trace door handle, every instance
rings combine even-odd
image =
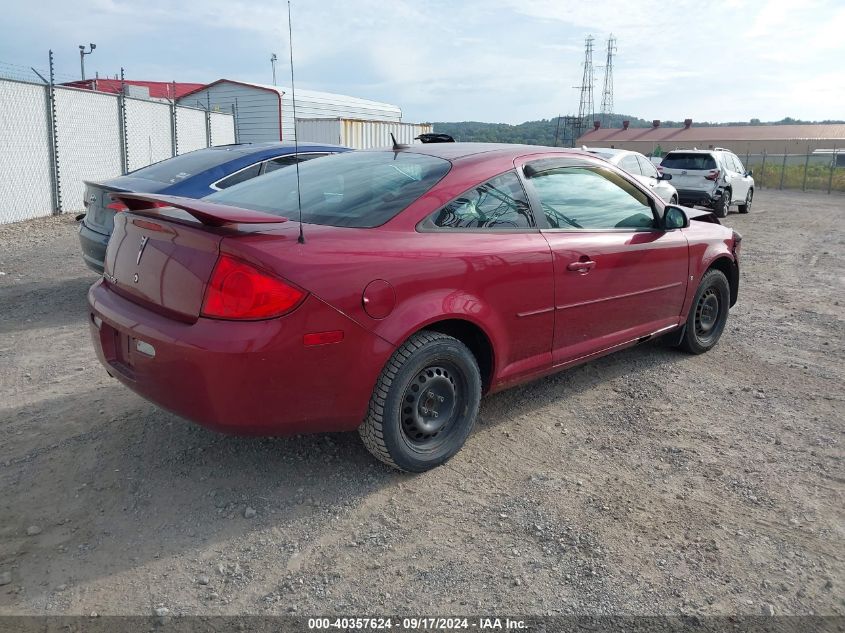
[[[590,270],[596,266],[596,264],[594,261],[585,259],[574,262],[572,262],[567,265],[567,270],[575,272],[586,273]]]

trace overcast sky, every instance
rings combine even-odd
[[[298,87],[336,92],[398,104],[408,121],[473,120],[514,123],[576,112],[585,37],[591,33],[596,39],[595,66],[603,65],[605,40],[611,32],[618,38],[615,66],[615,111],[648,119],[745,120],[755,117],[770,121],[788,116],[805,119],[845,118],[845,0],[760,1],[730,0],[451,0],[293,0],[294,52]],[[130,79],[206,82],[221,78],[271,83],[270,54],[278,53],[278,84],[289,83],[286,2],[275,0],[206,0],[182,3],[165,0],[41,0],[9,3],[3,9],[0,62],[44,68],[48,48],[53,48],[61,78],[79,78],[78,44],[96,42],[97,50],[86,59],[86,73],[115,74],[122,65]],[[603,70],[596,68],[595,96],[597,110],[600,102]]]

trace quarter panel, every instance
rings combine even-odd
[[[689,242],[690,248],[690,277],[683,312],[684,319],[688,314],[692,300],[702,277],[717,258],[724,257],[735,263],[735,258],[731,250],[733,232],[729,227],[692,220],[688,229],[682,229]]]

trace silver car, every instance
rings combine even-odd
[[[678,191],[667,181],[672,179],[671,175],[661,174],[649,158],[638,152],[609,148],[598,148],[582,147],[583,150],[601,157],[626,171],[655,192],[661,199],[671,204],[679,204]]]

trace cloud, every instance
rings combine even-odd
[[[318,2],[293,1],[295,55],[298,85],[397,103],[411,120],[483,120],[513,122],[576,112],[585,36],[595,36],[595,103],[600,103],[605,40],[611,32],[619,39],[614,81],[616,111],[649,118],[678,119],[691,115],[698,120],[798,117],[833,118],[840,116],[843,88],[838,66],[844,54],[845,9],[839,0],[776,1],[600,0],[589,4],[554,0],[469,0],[458,3],[445,0],[322,0]],[[69,77],[78,73],[77,43],[98,42],[96,54],[86,59],[86,67],[113,75],[123,65],[131,77],[166,80],[209,81],[222,77],[269,83],[271,53],[278,53],[280,78],[287,75],[287,3],[276,0],[212,0],[188,5],[170,0],[45,0],[40,3],[15,3],[6,9],[4,37],[0,43],[0,61],[42,67],[49,46],[56,51],[59,71]]]

